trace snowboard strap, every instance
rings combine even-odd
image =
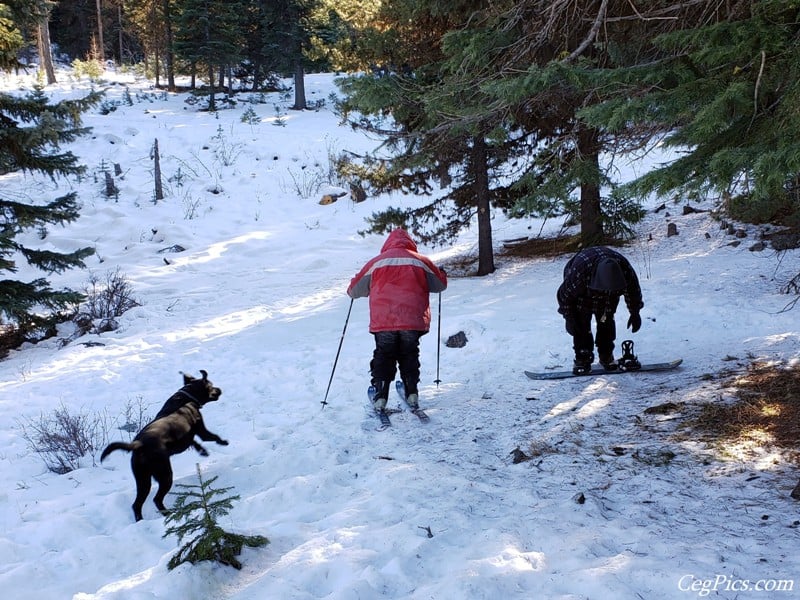
[[[623,351],[623,355],[618,361],[618,366],[621,371],[633,371],[641,368],[641,364],[640,362],[633,352],[634,342],[631,340],[624,340],[621,345]]]

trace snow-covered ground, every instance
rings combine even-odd
[[[680,203],[647,215],[633,244],[623,250],[641,276],[645,305],[640,333],[623,332],[627,311],[618,312],[619,340],[632,337],[644,362],[684,358],[681,368],[666,374],[628,374],[539,383],[526,378],[522,371],[571,366],[571,342],[556,311],[555,292],[567,257],[498,261],[498,272],[483,278],[452,276],[441,298],[441,337],[437,339],[438,297],[433,296],[434,330],[422,340],[421,401],[432,421],[423,426],[408,411],[394,416],[392,429],[378,433],[365,405],[372,345],[366,300],[354,302],[325,408],[322,404],[351,302],[344,292],[351,277],[383,244],[382,236],[359,236],[365,218],[388,204],[386,197],[319,205],[322,194],[348,190],[329,178],[330,154],[371,149],[378,143],[340,124],[327,97],[336,90],[331,74],[307,76],[308,100],[328,100],[319,111],[292,112],[279,93],[212,115],[134,79],[107,73],[108,100],[121,103],[108,116],[95,109],[84,119],[94,133],[70,146],[89,170],[82,182],[4,176],[2,191],[49,199],[75,188],[83,204],[81,219],[65,228],[51,228],[44,246],[64,251],[87,245],[98,249],[85,271],[72,271],[52,281],[83,290],[91,273],[102,279],[119,268],[141,305],[123,315],[115,332],[85,337],[61,348],[55,339],[14,351],[0,365],[0,547],[0,587],[13,599],[421,599],[790,598],[799,594],[797,506],[788,496],[799,476],[782,455],[764,453],[721,461],[700,442],[673,440],[674,416],[645,415],[645,408],[669,402],[726,402],[731,392],[708,374],[744,368],[751,360],[792,361],[800,348],[796,311],[780,312],[790,299],[779,288],[798,271],[797,252],[750,251],[757,229],[738,245],[707,212],[682,215]],[[269,537],[270,545],[242,552],[242,571],[209,562],[166,570],[178,544],[148,498],[141,523],[132,519],[134,484],[126,454],[114,452],[100,467],[99,452],[67,475],[52,474],[24,440],[23,427],[63,407],[72,414],[105,415],[118,425],[127,406],[144,406],[152,416],[181,384],[181,371],[197,374],[203,368],[224,394],[203,410],[208,428],[231,442],[226,448],[209,442],[207,459],[189,451],[172,459],[177,483],[196,484],[195,466],[242,497],[221,524],[226,530]],[[440,264],[476,250],[474,229],[449,248],[420,248]],[[538,231],[540,223],[494,218],[497,242]],[[57,98],[82,96],[91,84],[62,75],[47,91]],[[158,139],[167,198],[154,204],[151,149]],[[102,169],[121,168],[118,199],[104,198]],[[31,80],[8,74],[1,81],[6,90],[30,89]],[[462,330],[469,340],[465,348],[447,348],[443,341]],[[680,235],[666,237],[668,221],[676,222]],[[109,439],[128,439],[128,433],[112,428]],[[531,458],[517,464],[512,459],[516,448]],[[258,122],[242,122],[249,107]],[[178,244],[185,252],[159,253]],[[21,268],[20,279],[38,275]],[[126,88],[133,104],[121,102]]]

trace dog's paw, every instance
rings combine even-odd
[[[226,446],[230,444],[229,443],[227,440],[221,440],[217,442],[220,445]]]
[[[209,453],[205,448],[201,447],[202,448],[198,449],[198,452],[200,455],[205,457],[209,455]]]

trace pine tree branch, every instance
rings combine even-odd
[[[606,16],[608,5],[608,0],[602,0],[601,6],[599,8],[598,13],[590,30],[584,39],[572,53],[565,58],[563,62],[567,63],[571,62],[581,55],[582,55],[586,48],[596,39],[598,31]]]

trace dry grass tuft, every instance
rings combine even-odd
[[[726,405],[707,404],[695,419],[688,423],[689,427],[701,433],[705,441],[721,444],[726,448],[777,449],[787,451],[794,462],[800,463],[800,455],[797,451],[800,440],[800,365],[784,368],[775,364],[754,363],[748,369],[747,373],[732,382],[735,389],[736,401]]]

